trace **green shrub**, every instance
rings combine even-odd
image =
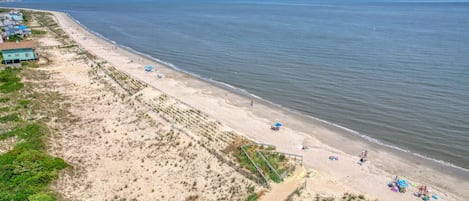
[[[23,106],[25,108],[29,105],[30,101],[28,100],[20,100],[19,103],[19,105]]]
[[[2,97],[4,98],[0,98],[0,103],[5,103],[9,101],[11,99],[8,97]]]
[[[68,166],[62,159],[50,156],[45,151],[45,146],[42,137],[46,135],[48,131],[44,125],[35,123],[14,129],[1,135],[0,139],[13,136],[17,136],[22,142],[17,144],[12,150],[0,155],[0,200],[30,200],[42,201],[55,200],[53,196],[46,193],[48,184],[58,176],[57,171],[65,168]]]
[[[12,35],[8,37],[8,41],[10,42],[14,42],[23,40],[23,38],[21,36],[17,35]]]

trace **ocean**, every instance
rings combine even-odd
[[[25,0],[0,5],[64,11],[90,29],[117,43],[166,62],[181,70],[244,90],[248,93],[282,106],[353,130],[372,141],[412,152],[419,155],[469,169],[469,2],[408,1],[366,1],[244,0],[137,0],[133,1],[115,0],[96,1]]]

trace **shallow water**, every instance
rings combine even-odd
[[[26,1],[0,4],[54,10],[65,11],[91,29],[116,42],[175,65],[180,69],[241,88],[262,98],[295,110],[347,127],[385,143],[429,157],[448,162],[469,169],[469,3],[394,3],[385,1],[348,3],[340,1],[291,1],[282,0],[262,1],[258,0],[242,1],[206,1],[202,0],[152,1],[143,0],[131,1],[75,1]]]

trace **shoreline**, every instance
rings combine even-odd
[[[306,114],[265,99],[240,88],[231,85],[222,81],[219,81],[208,78],[202,76],[179,68],[171,63],[162,60],[136,50],[132,48],[120,44],[108,38],[97,32],[93,31],[84,25],[78,20],[74,18],[68,13],[57,11],[48,11],[51,12],[56,12],[63,13],[76,23],[92,34],[103,40],[127,51],[130,53],[135,54],[170,69],[180,73],[189,75],[196,79],[210,84],[248,99],[252,99],[260,103],[283,110],[294,115],[300,116],[303,118],[308,118],[317,123],[336,130],[342,135],[347,138],[356,139],[355,137],[359,137],[359,139],[371,144],[372,145],[385,147],[399,153],[397,154],[405,154],[409,153],[422,160],[426,160],[430,163],[435,163],[440,166],[453,168],[465,172],[469,174],[469,168],[461,167],[449,162],[443,160],[432,158],[428,156],[402,148],[396,145],[388,144],[380,140],[341,125]]]
[[[387,160],[379,162],[383,164],[376,164],[380,169],[384,169],[386,172],[404,176],[413,180],[427,180],[421,182],[456,192],[461,192],[460,196],[467,194],[460,184],[468,181],[469,174],[463,169],[459,169],[424,158],[408,154],[403,151],[381,145],[371,142],[366,142],[360,135],[350,135],[352,132],[329,122],[292,111],[287,111],[284,107],[277,105],[273,105],[267,101],[259,99],[254,108],[275,113],[266,116],[277,117],[282,117],[277,119],[285,123],[286,128],[292,128],[293,131],[304,131],[297,135],[305,135],[289,142],[290,146],[276,146],[282,151],[301,154],[301,152],[296,148],[308,138],[313,137],[313,141],[319,139],[320,143],[326,144],[323,148],[329,149],[329,152],[345,154],[352,157],[364,147],[381,154],[375,158],[385,158]],[[115,52],[120,53],[132,59],[136,63],[129,63],[134,69],[129,69],[124,66],[119,67],[115,65],[118,61],[112,62],[105,58],[100,53],[89,51],[93,54],[117,67],[120,70],[131,75],[157,89],[174,97],[180,101],[193,107],[206,112],[212,107],[207,105],[188,101],[192,98],[173,91],[165,90],[164,86],[154,86],[171,78],[176,82],[168,85],[165,87],[174,87],[182,83],[186,84],[184,88],[191,88],[191,90],[199,90],[201,89],[209,94],[225,94],[225,101],[229,106],[242,107],[249,110],[249,98],[220,86],[215,85],[211,82],[199,76],[195,76],[181,70],[172,68],[159,60],[134,50],[128,47],[123,47],[99,34],[95,33],[67,14],[59,12],[53,11],[56,18],[59,15],[65,15],[72,21],[78,25],[85,31],[84,36],[89,40],[95,39],[99,43],[104,42],[105,47],[101,47],[106,51],[110,51],[113,47]],[[282,142],[275,142],[258,134],[249,134],[250,129],[245,130],[234,125],[240,119],[234,120],[222,119],[214,114],[208,113],[208,115],[235,129],[250,138],[256,141],[266,143],[272,143],[275,145]],[[135,67],[137,64],[138,71],[142,71],[145,64],[153,65],[166,76],[163,80],[154,80],[155,84],[149,82],[148,76],[140,74],[139,77],[135,71]],[[429,179],[422,179],[431,174],[435,175],[435,171],[441,176],[445,175],[445,177],[456,182],[448,182],[436,181],[440,177]],[[314,132],[313,134],[309,132],[311,126],[318,128],[323,129],[327,132]],[[305,162],[306,167],[318,168],[314,161]],[[251,111],[254,116],[261,116],[266,117],[263,111]],[[389,165],[387,161],[394,161],[401,164]],[[70,35],[71,30],[67,31],[63,24],[59,23],[66,32]],[[88,48],[79,42],[76,38],[72,36],[81,46],[88,50]],[[268,124],[266,124],[265,133],[269,133]],[[208,95],[199,91],[198,95]],[[353,141],[344,145],[343,141]],[[276,121],[278,120],[272,119],[266,121]],[[186,83],[191,82],[190,87]],[[373,156],[370,160],[376,160]],[[385,183],[383,183],[383,189],[385,189]],[[461,190],[455,190],[459,186]],[[454,170],[447,170],[451,168]]]
[[[371,175],[379,181],[373,181],[374,188],[378,188],[388,191],[386,184],[381,181],[388,179],[390,175],[397,174],[445,190],[463,197],[468,194],[468,190],[463,188],[468,181],[469,176],[465,170],[440,164],[432,164],[437,162],[423,158],[415,161],[416,156],[369,141],[359,134],[351,135],[354,131],[326,121],[297,112],[265,100],[257,100],[254,107],[249,107],[249,99],[241,93],[219,86],[214,82],[167,65],[162,61],[134,50],[128,47],[122,46],[90,30],[75,19],[65,13],[53,11],[44,11],[53,13],[61,28],[82,47],[99,58],[110,63],[118,69],[148,84],[159,91],[166,93],[184,103],[202,111],[255,141],[276,144],[279,150],[304,155],[306,166],[325,173],[325,175],[339,173],[342,167],[328,167],[335,166],[327,161],[327,154],[337,154],[341,156],[341,162],[352,162],[359,158],[355,156],[364,146],[371,152],[370,161],[364,166],[370,166],[371,172],[378,172],[384,168],[385,173],[381,175]],[[154,75],[143,72],[143,64],[154,64],[157,69],[165,74],[166,78],[158,79]],[[268,126],[271,121],[281,121],[285,126],[279,133],[273,133]],[[370,186],[363,189],[353,189],[375,196],[387,195],[385,191],[374,194],[370,190]],[[353,170],[361,171],[362,168],[353,163],[349,163]],[[233,112],[233,117],[222,117],[219,113]],[[237,125],[244,119],[253,120],[244,126]],[[308,148],[305,152],[297,148],[301,144],[306,144]],[[344,183],[343,178],[349,175],[339,174],[338,181]],[[452,177],[442,182],[438,180],[440,176]],[[127,63],[121,57],[129,58],[135,62]],[[364,174],[356,174],[350,176],[357,179]],[[448,168],[455,169],[448,174]],[[197,96],[197,100],[193,100],[192,96]],[[81,41],[81,36],[88,38]],[[119,59],[109,60],[114,56]],[[404,170],[404,169],[416,168],[412,170]]]

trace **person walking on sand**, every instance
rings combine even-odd
[[[250,102],[251,107],[253,107],[254,101],[255,100],[251,99],[251,104]]]
[[[363,149],[360,155],[359,154],[360,158],[359,163],[361,166],[366,160],[366,159],[368,152],[365,148],[364,151]]]

